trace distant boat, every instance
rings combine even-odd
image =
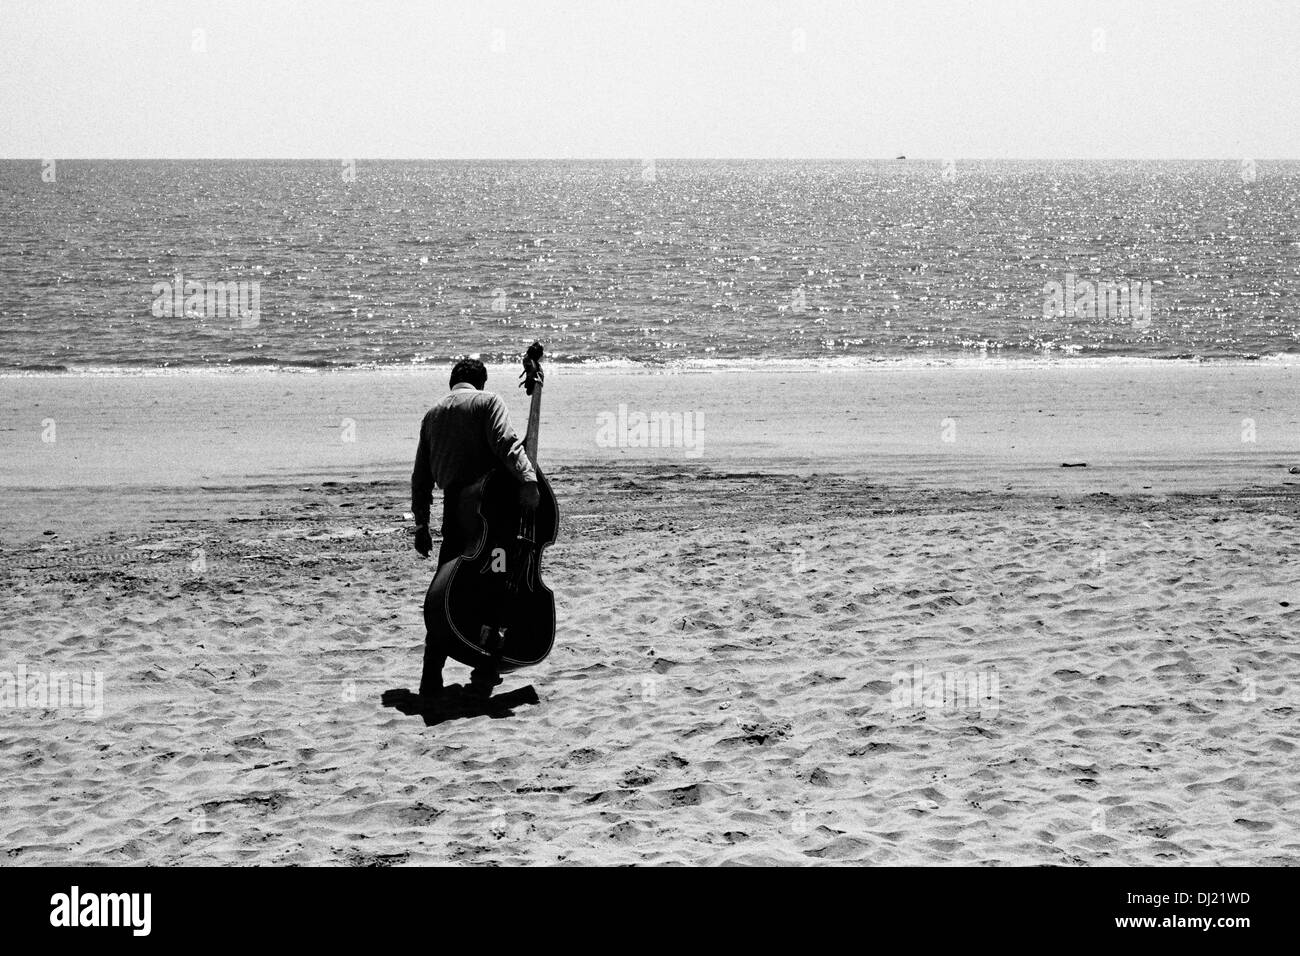
[[[895,158],[898,160],[906,160],[907,157],[904,155],[900,155]]]

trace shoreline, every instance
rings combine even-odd
[[[902,356],[878,357],[855,356],[797,359],[690,359],[653,364],[626,359],[579,361],[549,360],[547,367],[578,374],[668,375],[774,371],[783,373],[853,371],[976,369],[1009,371],[1050,368],[1164,367],[1279,366],[1300,366],[1300,353],[1213,356],[1067,355],[1002,356],[998,355]],[[453,360],[399,364],[325,365],[267,362],[164,366],[40,366],[0,369],[0,379],[126,377],[164,377],[274,374],[329,375],[367,374],[386,375],[421,375],[452,367]],[[513,364],[487,363],[489,370],[513,369]]]

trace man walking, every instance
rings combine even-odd
[[[504,401],[494,393],[484,391],[488,371],[478,359],[464,359],[456,363],[450,377],[450,391],[423,419],[412,479],[412,510],[416,522],[415,549],[426,558],[433,547],[429,525],[432,492],[435,485],[443,490],[442,539],[438,557],[438,567],[460,555],[477,540],[479,532],[477,481],[499,464],[520,482],[520,505],[526,509],[536,508],[540,497],[535,469],[510,422]],[[427,630],[423,672],[419,693],[422,707],[431,703],[442,690],[442,673],[448,650],[430,626],[430,610],[426,605],[425,616]],[[478,667],[471,673],[470,692],[486,700],[501,678],[487,667]]]

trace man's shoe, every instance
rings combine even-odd
[[[427,686],[421,685],[418,695],[415,695],[418,705],[422,710],[426,710],[437,705],[438,701],[444,696],[444,687],[440,684]]]

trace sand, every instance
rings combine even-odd
[[[433,569],[411,551],[407,482],[417,420],[443,383],[417,373],[2,377],[0,672],[88,672],[102,679],[102,706],[0,706],[6,794],[0,814],[0,860],[10,864],[853,863],[888,864],[1262,864],[1300,859],[1297,705],[1300,505],[1296,370],[1284,365],[989,366],[645,375],[556,369],[548,385],[542,453],[562,505],[561,536],[542,569],[560,604],[557,649],[543,665],[508,677],[502,691],[532,684],[541,700],[507,714],[432,722],[383,705],[384,692],[417,686],[422,636],[419,603]],[[606,447],[596,441],[597,417],[619,406],[704,414],[699,449]],[[41,442],[44,419],[56,421],[56,441]]]

